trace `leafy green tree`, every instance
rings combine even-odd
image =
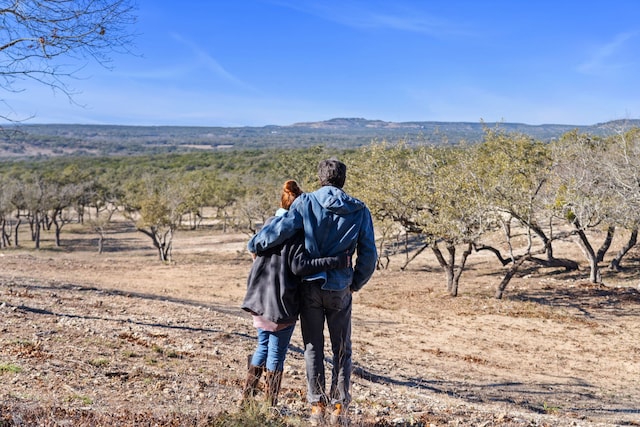
[[[131,181],[125,191],[125,215],[134,222],[136,229],[150,238],[154,247],[157,249],[160,261],[167,262],[171,261],[173,237],[185,211],[185,201],[188,196],[184,191],[177,176],[169,172],[168,173],[152,175],[148,174],[144,175],[141,180]]]
[[[122,206],[125,198],[124,193],[123,178],[119,176],[115,168],[106,168],[95,165],[90,165],[88,172],[92,178],[88,182],[86,189],[85,196],[86,200],[84,206],[82,218],[88,217],[87,221],[89,225],[97,235],[98,251],[99,255],[103,253],[107,237],[112,227],[112,220],[113,216]]]
[[[446,272],[448,292],[454,297],[458,294],[459,281],[465,267],[467,259],[472,252],[473,246],[492,224],[490,220],[489,211],[474,180],[469,172],[472,166],[472,159],[469,155],[469,150],[463,147],[456,148],[442,148],[438,150],[439,160],[435,173],[432,198],[433,202],[433,212],[431,220],[427,222],[426,229],[437,238],[431,247],[440,265]],[[444,256],[440,248],[441,244],[445,248],[448,256]],[[459,259],[455,257],[460,246],[462,250]]]
[[[98,237],[98,254],[103,254],[105,243],[110,227],[113,215],[117,210],[117,205],[113,204],[106,204],[104,209],[102,209],[90,218],[88,222]]]
[[[554,162],[556,163],[555,175],[557,180],[555,206],[560,215],[572,226],[577,237],[577,241],[590,266],[590,282],[601,283],[602,279],[599,265],[603,260],[605,254],[610,247],[618,220],[616,210],[622,201],[617,193],[612,191],[611,175],[603,159],[610,154],[610,142],[605,139],[573,131],[565,134],[553,147]],[[600,247],[596,248],[589,236],[588,231],[603,232],[605,237]]]
[[[494,129],[486,128],[483,142],[469,149],[472,159],[468,164],[468,170],[476,183],[484,205],[489,211],[487,218],[491,218],[493,228],[501,229],[504,240],[504,250],[495,245],[479,242],[475,245],[476,250],[487,250],[494,253],[503,266],[510,265],[497,288],[495,294],[497,298],[501,298],[508,284],[523,264],[527,261],[549,267],[555,266],[567,269],[577,269],[577,263],[566,259],[559,259],[554,256],[552,242],[563,235],[554,235],[551,212],[548,208],[547,191],[553,168],[551,153],[547,145],[524,134],[506,132],[498,128]],[[541,245],[535,245],[534,235],[538,237]],[[547,255],[540,259],[534,255]]]
[[[397,224],[405,235],[408,249],[415,249],[416,253],[411,259],[408,258],[403,268],[419,253],[429,246],[433,237],[425,235],[421,226],[421,211],[429,208],[428,192],[425,186],[418,182],[417,178],[408,166],[412,154],[408,146],[404,143],[393,144],[383,141],[373,143],[359,150],[357,157],[352,157],[352,164],[348,165],[348,178],[345,186],[352,194],[365,202],[369,208],[376,223],[386,224],[385,229],[390,231],[394,229],[390,224]],[[384,254],[388,236],[385,232],[378,241],[379,247],[378,254]],[[425,173],[431,170],[426,168]],[[418,243],[419,247],[415,248]]]
[[[62,170],[47,174],[43,177],[44,181],[44,192],[43,203],[48,217],[54,226],[55,238],[55,243],[56,247],[61,247],[61,232],[64,225],[76,221],[81,222],[90,193],[91,181],[86,171],[82,171],[78,164],[72,164],[62,168]]]
[[[61,247],[61,231],[64,225],[71,222],[75,219],[71,214],[70,207],[77,198],[81,196],[82,189],[73,184],[64,184],[47,182],[44,187],[43,206],[46,210],[49,218],[54,225],[55,237],[55,243],[56,247]]]
[[[465,150],[453,148],[438,148],[425,145],[410,148],[404,141],[393,145],[383,143],[374,143],[362,150],[361,160],[354,169],[351,179],[354,187],[354,193],[366,201],[375,219],[384,222],[392,221],[401,226],[408,235],[416,235],[423,243],[417,248],[413,257],[408,258],[403,268],[426,248],[430,248],[445,273],[449,293],[455,297],[458,293],[459,281],[474,242],[481,233],[484,222],[482,218],[483,212],[478,205],[473,182],[465,172]],[[457,248],[461,245],[464,249],[457,259]],[[447,253],[446,257],[442,250],[442,245]]]
[[[287,150],[282,152],[276,157],[277,161],[276,169],[273,172],[276,178],[283,182],[289,179],[295,179],[304,191],[312,191],[318,188],[319,184],[317,175],[319,162],[331,156],[330,152],[322,145],[317,145],[307,149]]]
[[[202,220],[203,216],[202,212],[207,200],[210,196],[212,186],[212,182],[215,178],[214,174],[203,171],[190,171],[183,174],[179,179],[186,195],[183,205],[184,213],[187,217],[190,229],[195,230]]]
[[[221,222],[223,232],[227,232],[228,225],[233,222],[233,215],[231,210],[238,200],[242,199],[246,192],[245,184],[241,184],[244,180],[237,177],[222,176],[217,170],[206,170],[203,186],[203,206],[209,207],[215,210],[215,219]]]

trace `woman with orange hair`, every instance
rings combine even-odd
[[[309,258],[305,251],[304,242],[304,233],[301,231],[282,244],[257,254],[249,274],[247,289],[242,308],[253,315],[253,323],[257,330],[258,340],[256,350],[249,360],[247,377],[243,393],[243,403],[251,396],[255,395],[261,375],[266,370],[266,401],[273,406],[277,403],[277,396],[279,392],[287,349],[299,315],[299,286],[303,277],[331,269],[344,268],[350,265],[351,259],[346,253],[340,256],[319,258]],[[296,181],[290,180],[283,184],[280,207],[275,216],[281,216],[286,212],[297,197],[303,193]],[[266,220],[265,225],[275,218]]]

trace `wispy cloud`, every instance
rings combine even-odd
[[[400,2],[377,3],[371,2],[346,1],[338,2],[318,2],[279,0],[271,0],[270,3],[289,8],[346,26],[361,29],[386,29],[424,34],[435,37],[458,36],[470,35],[471,31],[460,24],[428,13],[421,9],[404,5]]]
[[[214,58],[206,51],[196,44],[176,33],[173,33],[172,36],[175,40],[187,47],[194,55],[197,60],[198,65],[203,66],[216,76],[236,85],[247,89],[251,89],[250,86],[229,72]]]
[[[170,37],[186,48],[186,52],[190,55],[190,59],[181,61],[176,65],[147,68],[137,71],[117,72],[114,74],[136,79],[151,80],[165,80],[188,79],[190,75],[201,74],[203,69],[208,73],[226,82],[233,84],[234,86],[252,90],[249,85],[228,71],[212,56],[205,50],[187,38],[177,33],[171,33]]]
[[[636,36],[636,32],[625,32],[617,34],[613,40],[595,49],[590,58],[578,66],[578,71],[585,74],[599,74],[621,67],[620,63],[614,60],[615,56],[621,52],[627,42],[631,39]]]

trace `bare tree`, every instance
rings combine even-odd
[[[250,235],[255,234],[269,217],[273,216],[278,206],[280,186],[273,184],[264,184],[262,188],[254,188],[250,190],[241,198],[237,201],[235,206],[237,211],[236,218],[237,222],[237,227],[245,231]]]
[[[111,55],[118,53],[128,53],[134,36],[130,28],[135,21],[133,0],[14,0],[2,2],[0,9],[0,87],[8,91],[21,91],[20,81],[31,80],[44,84],[71,97],[73,92],[68,85],[68,79],[88,62],[94,60],[107,67],[112,59]],[[69,66],[69,58],[81,61]],[[4,119],[15,120],[9,114],[1,115]]]

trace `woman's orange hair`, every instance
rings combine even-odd
[[[289,180],[284,183],[282,191],[281,200],[281,207],[288,210],[291,205],[296,198],[303,193],[302,189],[299,187],[298,183],[294,180]]]

